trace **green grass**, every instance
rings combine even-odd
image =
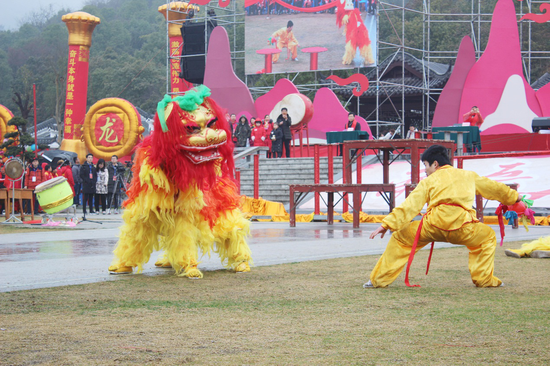
[[[194,281],[168,274],[156,276],[132,275],[108,282],[0,294],[0,333],[1,364],[85,365],[176,364],[209,365],[445,365],[499,364],[547,365],[550,352],[550,304],[549,261],[542,259],[515,259],[504,256],[504,248],[497,249],[495,274],[503,280],[507,287],[488,289],[476,288],[471,282],[467,266],[467,250],[462,247],[435,250],[429,276],[424,275],[427,253],[421,252],[416,256],[411,273],[411,282],[421,284],[422,288],[406,288],[402,276],[387,289],[362,289],[363,285],[378,256],[369,256],[253,268],[250,274],[236,274],[225,271],[206,272],[203,279]],[[520,243],[510,243],[504,247],[518,247]]]

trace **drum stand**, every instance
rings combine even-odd
[[[13,181],[12,186],[12,209],[10,213],[10,217],[1,224],[15,223],[19,223],[22,224],[23,222],[15,216],[15,181]],[[20,207],[20,210],[23,210],[23,207]]]
[[[86,214],[84,211],[83,216],[83,217],[81,221],[84,222],[89,222],[99,224],[103,224],[102,222],[93,220],[89,220],[86,218]],[[75,208],[75,216],[76,214],[76,206]]]
[[[66,209],[55,213],[61,213],[65,212],[66,214],[65,218],[66,222],[70,222],[74,223],[74,225],[78,224],[76,205],[73,204],[73,205]],[[48,225],[49,224],[54,223],[54,222],[53,218],[54,214],[49,214],[49,213],[43,215],[43,222],[45,221],[47,227]]]

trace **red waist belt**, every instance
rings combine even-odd
[[[409,271],[414,257],[421,232],[423,226],[423,222],[425,215],[423,215],[416,233],[412,248],[409,257],[406,270],[405,284],[409,287],[420,287],[420,285],[411,285],[409,282]],[[434,246],[434,242],[432,242],[431,245],[429,257],[427,263],[426,275],[428,274]],[[461,205],[449,203],[442,203],[439,205],[446,205],[460,207],[464,209]]]

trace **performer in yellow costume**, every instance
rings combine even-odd
[[[287,47],[288,51],[291,55],[293,61],[297,61],[297,48],[299,44],[292,31],[293,27],[293,22],[289,20],[286,27],[284,27],[278,30],[271,35],[270,42],[275,39],[277,39],[277,48],[281,50],[285,47]],[[277,62],[279,58],[280,54],[274,54],[272,60],[273,63]]]
[[[250,272],[251,253],[245,239],[249,231],[249,224],[240,210],[240,199],[233,177],[234,168],[232,143],[227,138],[230,133],[224,114],[212,99],[208,98],[210,92],[208,88],[201,86],[173,99],[168,95],[159,103],[155,117],[153,134],[146,138],[136,150],[133,169],[134,175],[123,215],[124,222],[117,247],[114,251],[115,257],[109,269],[111,274],[132,273],[135,267],[140,273],[143,264],[147,262],[153,250],[164,250],[164,255],[159,266],[175,268],[176,274],[199,279],[204,275],[198,268],[198,248],[206,255],[213,251],[219,254],[223,264],[237,272]]]
[[[550,236],[548,237],[540,238],[534,241],[527,243],[523,244],[520,249],[506,249],[504,253],[508,256],[516,258],[550,258]]]
[[[445,148],[439,145],[433,145],[424,152],[421,158],[425,166],[428,177],[420,182],[403,203],[384,219],[381,226],[370,235],[371,240],[380,233],[382,238],[389,228],[393,233],[385,251],[377,263],[364,287],[386,287],[398,277],[409,258],[416,236],[418,236],[416,251],[433,241],[446,242],[468,246],[469,252],[469,268],[473,283],[479,287],[499,287],[503,282],[493,275],[496,238],[494,230],[477,220],[475,211],[472,207],[476,194],[480,194],[487,199],[498,200],[507,205],[513,204],[520,199],[518,192],[501,183],[480,176],[474,172],[453,168]],[[426,203],[428,204],[427,212],[422,221],[411,221],[421,210]],[[420,233],[416,233],[421,224]]]

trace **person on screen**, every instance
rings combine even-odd
[[[281,50],[286,47],[287,49],[287,60],[291,57],[292,61],[298,61],[297,54],[297,48],[299,44],[293,33],[293,22],[289,20],[286,27],[281,28],[272,34],[269,43],[271,43],[271,40],[277,39],[276,47]],[[280,54],[274,54],[272,59],[274,64],[278,61]]]

